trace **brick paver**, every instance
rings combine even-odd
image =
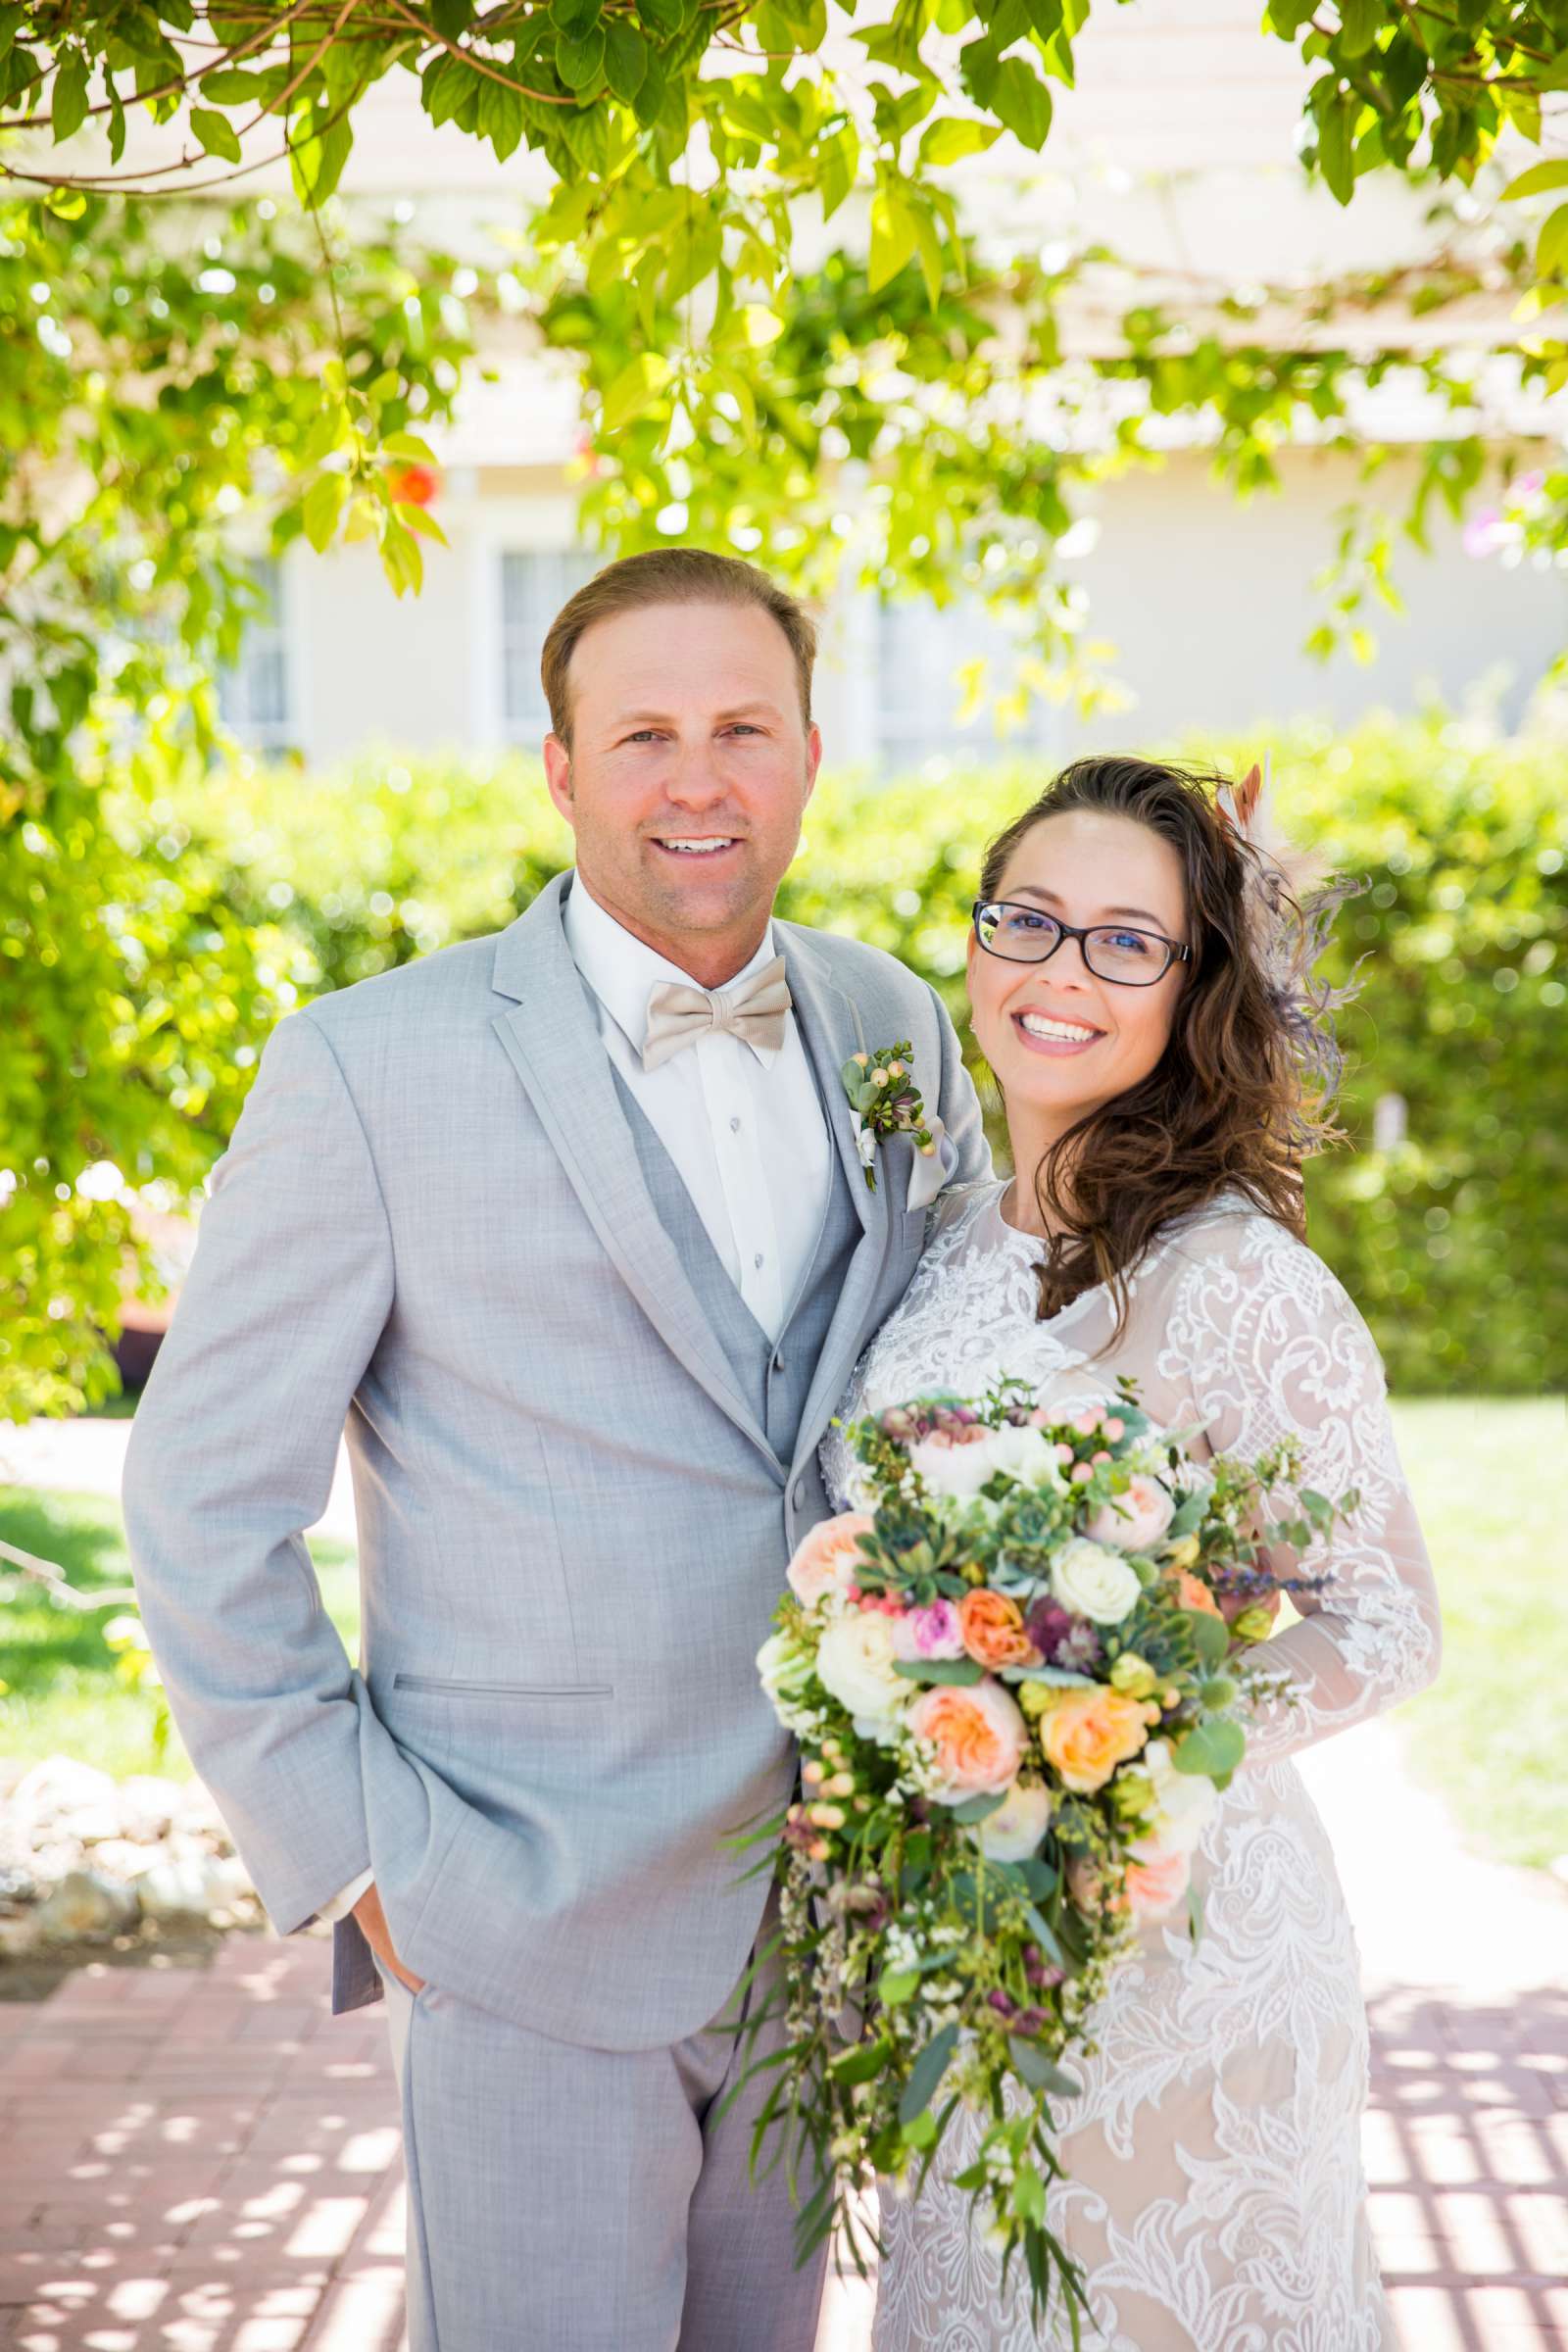
[[[403,2191],[395,2098],[380,2013],[330,2017],[322,1940],[231,1937],[209,1967],[92,1968],[70,1979],[43,2004],[0,2004],[0,2352],[401,2352]],[[1375,1992],[1373,2098],[1365,2143],[1375,2231],[1404,2352],[1541,2352],[1568,2345],[1568,1992],[1529,1991],[1491,2001],[1427,1986]],[[852,2279],[832,2292],[818,2352],[864,2352],[870,2293]]]

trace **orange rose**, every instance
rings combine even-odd
[[[1219,1606],[1211,1591],[1202,1581],[1188,1570],[1179,1570],[1175,1578],[1176,1592],[1181,1606],[1187,1610],[1221,1615]]]
[[[940,1685],[922,1693],[909,1710],[906,1723],[911,1735],[936,1746],[940,1787],[932,1790],[941,1800],[958,1802],[972,1795],[1005,1790],[1016,1777],[1028,1740],[1025,1718],[1010,1695],[999,1683],[984,1681],[971,1687]]]
[[[1093,1689],[1070,1689],[1054,1693],[1039,1724],[1042,1750],[1067,1789],[1090,1794],[1107,1783],[1118,1764],[1140,1753],[1150,1733],[1142,1704],[1112,1690],[1097,1687]]]
[[[1010,1598],[981,1587],[967,1592],[958,1605],[959,1633],[967,1654],[988,1670],[1039,1662],[1039,1656],[1025,1630],[1022,1612]]]

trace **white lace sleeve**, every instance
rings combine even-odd
[[[1438,1600],[1430,1563],[1396,1446],[1381,1361],[1365,1324],[1342,1286],[1316,1254],[1266,1216],[1248,1214],[1213,1225],[1175,1284],[1160,1369],[1188,1387],[1211,1448],[1250,1459],[1290,1432],[1302,1446],[1301,1484],[1335,1500],[1355,1487],[1360,1505],[1300,1557],[1300,1569],[1331,1578],[1322,1593],[1298,1597],[1304,1618],[1265,1644],[1260,1662],[1291,1676],[1299,1699],[1261,1709],[1248,1750],[1256,1762],[1280,1757],[1380,1712],[1426,1686],[1436,1674],[1440,1650]],[[1276,1550],[1269,1565],[1288,1573],[1295,1555]]]

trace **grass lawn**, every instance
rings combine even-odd
[[[102,1630],[120,1611],[77,1612],[53,1606],[42,1587],[0,1560],[0,1574],[10,1594],[0,1606],[0,1758],[32,1760],[62,1752],[118,1776],[154,1772],[186,1779],[191,1769],[175,1733],[161,1762],[152,1743],[156,1701],[116,1679],[117,1654],[105,1642]],[[61,1567],[73,1585],[85,1592],[128,1587],[130,1574],[118,1505],[103,1497],[0,1487],[0,1539]],[[317,1541],[312,1545],[327,1607],[353,1658],[357,1653],[359,1605],[356,1554],[340,1542]]]
[[[1568,1767],[1563,1764],[1563,1693],[1568,1690],[1568,1417],[1563,1400],[1412,1400],[1396,1406],[1398,1437],[1435,1562],[1445,1611],[1446,1662],[1438,1685],[1402,1712],[1408,1753],[1419,1776],[1441,1789],[1475,1845],[1503,1859],[1542,1866],[1568,1852]],[[0,1614],[0,1757],[68,1752],[118,1774],[158,1769],[150,1741],[152,1704],[118,1685],[99,1617],[61,1612],[22,1582]],[[117,1508],[101,1498],[0,1490],[0,1537],[61,1565],[82,1590],[129,1583]],[[353,1657],[359,1641],[355,1555],[338,1543],[313,1544],[327,1608]],[[175,1737],[163,1769],[179,1775],[189,1771]]]
[[[1568,1853],[1568,1745],[1563,1733],[1568,1677],[1568,1403],[1559,1399],[1418,1400],[1396,1407],[1397,1435],[1436,1568],[1445,1619],[1445,1663],[1437,1684],[1401,1713],[1407,1751],[1417,1776],[1441,1791],[1476,1847],[1512,1862],[1544,1866]]]

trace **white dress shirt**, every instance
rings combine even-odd
[[[814,1254],[831,1183],[832,1146],[794,1012],[785,1015],[785,1041],[777,1051],[756,1047],[727,1032],[709,1032],[648,1073],[641,1061],[651,993],[663,982],[695,986],[692,976],[630,934],[593,899],[578,874],[564,905],[564,927],[572,957],[598,1003],[600,1034],[607,1052],[675,1165],[721,1261],[758,1323],[776,1344]],[[726,985],[751,977],[779,954],[771,925],[755,956]]]
[[[728,1033],[710,1032],[648,1073],[641,1057],[651,993],[661,983],[701,984],[624,929],[590,894],[578,873],[565,900],[564,925],[569,952],[598,1004],[599,1031],[608,1054],[677,1168],[718,1256],[759,1325],[776,1344],[814,1255],[832,1179],[832,1144],[796,1018],[786,1014],[784,1044],[777,1050],[758,1048]],[[372,1882],[368,1870],[318,1910],[333,1922],[345,1916]],[[779,954],[771,925],[754,956],[726,985],[750,976]]]

